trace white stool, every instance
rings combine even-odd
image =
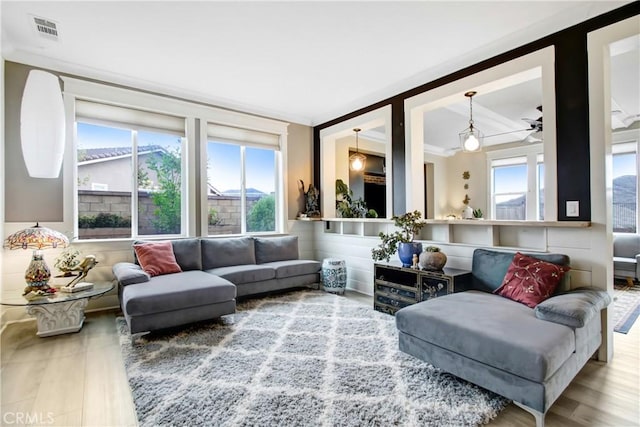
[[[346,263],[344,260],[333,258],[327,258],[323,260],[322,267],[322,279],[324,291],[332,293],[344,294],[347,282],[347,274]]]

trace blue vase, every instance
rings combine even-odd
[[[404,267],[412,266],[413,255],[416,254],[419,256],[422,252],[422,243],[417,242],[413,242],[409,243],[400,242],[398,245],[398,255]]]

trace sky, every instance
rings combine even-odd
[[[636,175],[636,157],[635,153],[627,153],[625,154],[618,154],[613,156],[613,179],[621,176],[628,175]]]
[[[494,183],[495,193],[523,193],[527,191],[527,165],[515,165],[513,166],[508,166],[496,168],[494,174]]]
[[[240,147],[236,145],[209,141],[207,146],[208,170],[209,182],[217,189],[221,191],[239,189],[241,177]],[[245,148],[245,164],[246,188],[254,188],[264,193],[269,194],[275,191],[275,151],[250,147]]]
[[[78,122],[77,126],[78,136],[78,149],[99,148],[122,147],[130,147],[132,143],[130,130],[84,123]],[[173,150],[178,144],[179,138],[175,135],[144,131],[138,133],[138,146],[153,145],[159,145]]]
[[[208,179],[211,185],[221,191],[240,189],[240,147],[232,144],[214,143],[210,140],[207,146],[208,168]],[[275,170],[274,151],[250,147],[246,147],[246,187],[256,189],[268,194],[275,192]],[[129,130],[78,122],[78,149],[121,147],[130,147],[132,143]],[[174,151],[179,145],[177,135],[143,131],[139,131],[138,136],[138,146],[159,145]]]

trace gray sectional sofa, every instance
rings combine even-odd
[[[320,280],[321,262],[299,259],[297,236],[278,237],[249,237],[208,239],[204,238],[192,238],[172,240],[173,251],[182,272],[150,277],[137,263],[123,262],[113,265],[113,272],[119,284],[120,304],[131,334],[182,325],[197,321],[215,318],[235,312],[236,298],[297,287],[317,287]]]
[[[515,254],[481,249],[475,249],[472,262],[472,283],[473,289],[428,300],[399,310],[396,314],[396,322],[399,333],[399,346],[401,350],[448,372],[508,398],[534,415],[538,427],[543,426],[545,413],[584,365],[601,346],[601,312],[612,300],[605,291],[593,288],[584,288],[568,291],[568,278],[560,284],[558,293],[533,308],[492,293],[500,285]],[[568,265],[570,260],[566,255],[546,254],[530,254],[535,257],[555,264]]]

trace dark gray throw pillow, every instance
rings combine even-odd
[[[535,314],[537,318],[548,321],[565,325],[574,328],[579,328],[584,326],[590,320],[611,303],[611,298],[607,292],[601,289],[593,287],[578,288],[562,294],[554,296],[542,302],[535,307]]]

